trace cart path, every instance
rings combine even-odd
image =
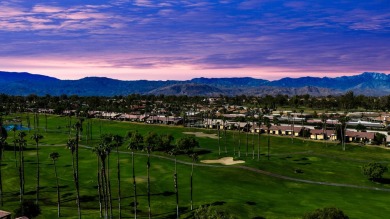
[[[217,165],[209,164],[194,163],[185,161],[177,160],[177,163],[182,163],[180,164],[199,166],[207,167],[224,168],[228,168],[241,169],[251,171],[260,174],[276,178],[281,179],[298,182],[311,184],[331,186],[340,187],[346,187],[351,188],[364,189],[380,191],[390,192],[390,188],[382,188],[365,186],[361,186],[349,184],[337,183],[325,182],[309,180],[301,179],[282,175],[270,172],[255,168],[251,167],[238,165],[234,166]],[[164,156],[158,155],[150,154],[151,157],[155,157],[157,158],[164,159],[172,161],[175,161],[175,159]],[[92,149],[94,148],[90,146],[80,145],[80,147],[88,149]],[[135,155],[148,156],[147,154],[134,152]],[[119,153],[126,154],[130,154],[133,152],[119,151]]]

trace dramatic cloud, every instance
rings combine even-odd
[[[233,76],[249,76],[270,79],[285,76],[295,77],[304,75],[325,74],[356,74],[366,71],[390,72],[390,46],[390,5],[385,1],[360,1],[244,0],[237,1],[225,0],[214,1],[198,0],[169,0],[161,2],[156,0],[64,1],[27,1],[11,0],[0,2],[0,70],[25,71],[46,74],[61,78],[74,78],[93,75],[131,79],[141,78],[146,79],[183,79],[200,76],[220,77]]]

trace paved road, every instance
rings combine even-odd
[[[381,191],[390,192],[390,189],[365,186],[361,186],[349,184],[336,183],[308,180],[290,177],[266,171],[251,167],[238,165],[227,166],[221,165],[206,164],[198,163],[194,163],[194,166],[198,166],[218,168],[228,168],[241,169],[246,170],[276,178],[281,179],[298,182],[312,184],[323,185],[327,186],[344,187],[362,189],[374,190]],[[175,159],[173,158],[158,155],[150,154],[151,157],[155,157],[168,160],[175,161]],[[179,160],[177,160],[177,164],[178,163],[189,165],[192,165],[192,162],[188,162]],[[143,156],[147,156],[147,154],[143,153],[134,153],[134,154]],[[131,154],[131,152],[122,151],[118,151],[121,153],[126,154]],[[88,146],[79,146],[88,149],[92,149],[92,147]]]

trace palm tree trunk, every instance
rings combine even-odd
[[[135,173],[134,158],[134,153],[132,150],[132,169],[133,181],[134,197],[134,218],[136,219],[137,217],[137,198],[136,181]]]
[[[248,146],[249,148],[248,141],[248,131],[249,133],[248,127],[248,123],[247,123],[246,138],[246,158],[248,155],[248,148],[249,150]]]
[[[39,163],[40,165],[39,156],[39,144],[37,141],[36,145],[36,149],[37,163],[37,177],[36,194],[36,203],[38,206],[39,198],[39,191],[40,187],[39,189],[40,181],[40,168]]]
[[[1,172],[2,168],[2,149],[1,147],[0,154],[1,152],[0,159],[0,205],[3,206],[3,192],[2,177],[2,170]],[[2,144],[1,142],[0,144]]]
[[[252,159],[255,159],[255,147],[254,140],[255,130],[254,128],[252,135]]]
[[[78,171],[76,171],[75,174],[75,180],[76,194],[76,198],[78,211],[78,215],[79,219],[81,218],[81,210],[80,197],[79,184]],[[77,155],[79,154],[76,154],[76,168],[78,168],[77,162],[78,164],[78,159]],[[77,153],[77,148],[76,151]]]
[[[117,156],[117,172],[118,188],[118,202],[119,218],[121,218],[122,217],[121,212],[121,187],[120,170],[120,160],[119,155],[118,144],[116,148]]]
[[[105,168],[106,170],[105,165],[106,167],[105,159],[101,159],[102,162],[101,167],[101,175],[103,194],[104,203],[105,215],[105,219],[109,218],[108,217],[108,193],[107,178]]]
[[[75,163],[75,158],[73,153],[72,155],[72,161],[73,173],[73,177],[75,185],[76,191],[76,202],[78,209],[78,215],[79,219],[81,218],[81,212],[79,198],[78,184],[76,168]]]
[[[103,212],[102,205],[102,179],[100,171],[100,167],[99,156],[97,156],[97,176],[98,190],[99,202],[99,206],[100,218],[104,217],[103,216],[102,210]]]
[[[147,189],[148,205],[148,213],[149,219],[151,219],[151,214],[150,197],[150,149],[148,149],[148,153],[147,170]]]
[[[238,137],[239,141],[238,152],[238,157],[240,157],[241,153],[241,149],[240,151],[241,147],[241,138],[240,134],[241,130],[239,125],[239,130]]]
[[[219,155],[221,154],[220,139],[220,125],[218,124],[217,123],[218,127],[217,126],[218,134],[218,141]]]
[[[224,137],[225,137],[224,141],[225,139],[224,144],[225,150],[225,154],[227,154],[227,134],[225,124],[224,127]]]
[[[14,157],[16,165],[17,167],[17,163],[16,150],[16,132],[15,134],[16,130],[14,126],[15,131],[14,129],[13,133],[14,132],[13,140],[14,138]]]
[[[232,132],[233,136],[233,147],[234,157],[236,155],[235,144],[235,135],[234,128]]]
[[[261,132],[260,134],[260,129],[259,127],[258,140],[258,149],[257,158],[258,162],[260,158],[260,136]]]
[[[176,199],[176,209],[177,219],[179,219],[179,200],[178,185],[177,169],[177,163],[176,154],[175,156],[175,168],[174,179]]]
[[[108,154],[107,159],[107,182],[108,190],[107,188],[108,194],[109,204],[110,218],[114,217],[113,216],[112,201],[111,185],[110,182],[110,166],[109,162],[110,164],[110,158]]]
[[[270,158],[270,140],[269,131],[268,134],[268,143],[267,141],[268,147],[268,156],[267,154],[268,157],[268,161]]]
[[[57,204],[58,216],[59,218],[61,214],[60,213],[60,191],[58,177],[56,165],[56,163],[54,159],[53,161],[55,172],[56,181],[57,191]]]
[[[191,208],[191,212],[193,209],[193,174],[194,166],[194,162],[193,160],[192,165],[190,179],[190,198]]]

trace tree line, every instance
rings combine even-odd
[[[234,96],[217,96],[212,102],[209,98],[202,96],[190,96],[144,95],[134,94],[123,96],[122,95],[109,97],[99,96],[85,96],[69,95],[52,96],[50,95],[40,96],[33,94],[26,96],[16,96],[0,94],[0,112],[4,113],[26,111],[26,109],[35,109],[42,108],[53,109],[55,113],[60,114],[65,110],[74,110],[77,112],[86,112],[94,110],[113,112],[129,113],[133,112],[148,113],[155,111],[157,109],[163,109],[173,115],[180,115],[183,111],[194,110],[198,107],[202,106],[219,107],[226,105],[244,106],[254,108],[261,108],[265,110],[286,107],[294,109],[301,108],[310,108],[315,110],[332,111],[341,111],[366,110],[385,111],[390,109],[390,95],[386,96],[374,96],[356,95],[351,91],[338,96],[330,95],[321,97],[317,97],[308,95],[297,95],[293,96],[283,95],[248,96],[244,95]]]

